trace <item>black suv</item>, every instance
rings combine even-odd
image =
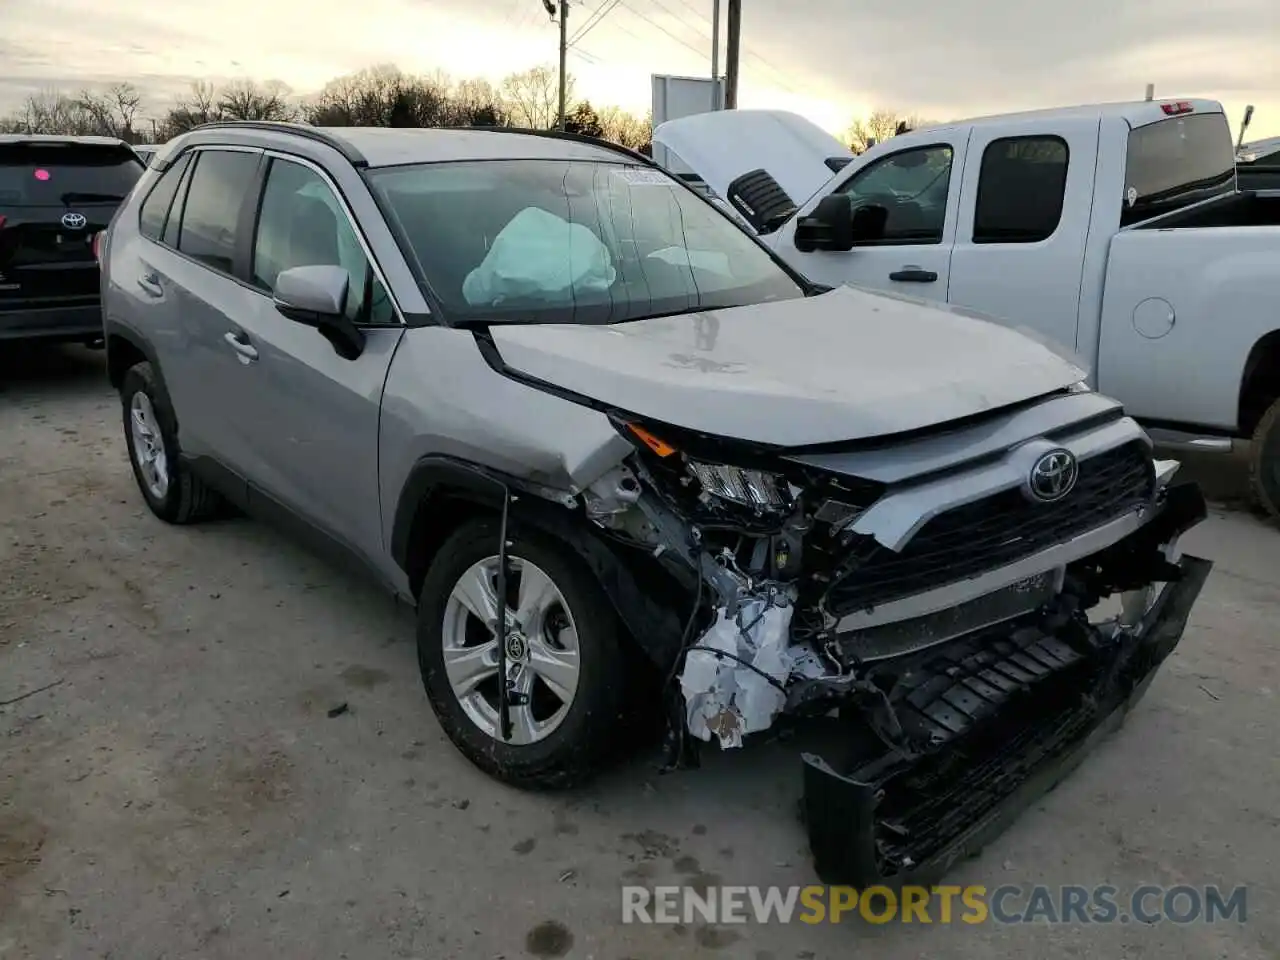
[[[95,235],[106,228],[116,210],[145,170],[142,163],[126,142],[111,138],[28,135],[0,135],[0,341],[37,338],[95,342],[102,338],[98,266],[95,251]]]

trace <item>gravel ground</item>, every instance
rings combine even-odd
[[[0,708],[0,958],[491,957],[833,959],[870,947],[882,958],[1274,958],[1280,954],[1276,717],[1275,625],[1280,614],[1280,532],[1225,504],[1191,537],[1189,547],[1218,561],[1183,643],[1127,726],[983,854],[954,871],[956,882],[987,884],[1248,884],[1246,923],[1072,925],[625,926],[619,921],[621,883],[805,884],[813,881],[795,808],[799,765],[793,750],[776,744],[707,758],[703,771],[658,777],[651,758],[639,757],[588,789],[556,797],[522,795],[485,779],[457,755],[436,727],[418,680],[410,617],[384,597],[332,570],[261,525],[237,519],[197,528],[168,528],[146,513],[125,459],[118,403],[106,384],[99,355],[75,349],[32,354],[5,347],[0,374],[0,701],[44,689]],[[1239,493],[1239,473],[1226,461],[1194,465],[1225,502]]]

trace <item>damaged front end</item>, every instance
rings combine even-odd
[[[858,885],[929,882],[1000,829],[1008,818],[1066,774],[1097,738],[1118,724],[1179,640],[1212,564],[1177,552],[1178,537],[1205,517],[1204,501],[1195,485],[1172,483],[1177,463],[1154,460],[1147,436],[1110,401],[1091,394],[1056,396],[993,427],[990,421],[897,441],[806,453],[754,447],[665,426],[618,421],[636,452],[582,493],[588,517],[613,540],[647,552],[687,591],[688,617],[679,656],[667,668],[672,758],[688,758],[699,740],[729,748],[789,717],[834,716],[843,734],[841,755],[804,755],[804,811],[818,873],[825,882]]]

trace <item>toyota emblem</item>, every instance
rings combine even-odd
[[[69,213],[64,214],[61,218],[61,222],[64,227],[71,230],[79,230],[84,228],[87,224],[87,220],[85,216],[79,213]]]
[[[1044,502],[1053,502],[1063,499],[1073,490],[1078,479],[1079,468],[1077,459],[1069,450],[1057,449],[1042,455],[1033,465],[1028,476],[1027,488],[1033,499]]]

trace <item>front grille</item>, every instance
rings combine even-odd
[[[1103,525],[1148,501],[1153,489],[1154,473],[1148,448],[1140,441],[1134,441],[1080,462],[1078,483],[1068,496],[1054,503],[1032,503],[1016,488],[945,512],[927,523],[898,554],[867,537],[852,546],[851,572],[830,587],[825,606],[834,616],[842,616],[976,576],[1014,562]]]

